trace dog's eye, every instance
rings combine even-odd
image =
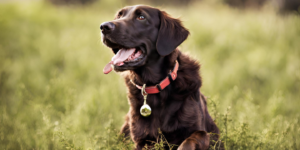
[[[136,18],[139,20],[145,20],[145,17],[142,15],[140,15]]]
[[[117,18],[117,19],[122,18],[120,17],[124,14],[123,13],[122,11],[118,13]]]

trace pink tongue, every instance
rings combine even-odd
[[[125,50],[127,49],[120,49],[116,55],[114,56],[113,56],[112,60],[114,65],[116,65],[118,63],[122,63],[124,61],[131,55],[135,52],[135,48],[133,48],[129,49]]]
[[[127,50],[125,49],[120,49],[116,55],[112,57],[112,61],[110,62],[104,67],[103,72],[106,74],[110,73],[112,70],[112,64],[120,66],[124,64],[123,61],[125,61],[128,57],[134,53],[135,49],[136,48],[132,48]]]
[[[107,74],[111,72],[112,70],[112,61],[110,62],[105,66],[103,70],[104,74]]]

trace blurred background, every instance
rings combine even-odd
[[[165,10],[174,17],[180,18],[191,33],[188,39],[180,46],[183,53],[187,53],[201,63],[201,74],[204,82],[201,90],[208,98],[208,105],[209,111],[221,130],[221,139],[228,149],[300,149],[300,42],[300,21],[299,12],[300,0],[151,0],[43,0],[0,0],[0,150],[40,149],[132,149],[132,142],[124,142],[117,134],[129,109],[123,78],[118,74],[113,72],[108,75],[102,73],[103,68],[110,60],[113,55],[111,51],[101,43],[99,26],[102,22],[112,20],[117,10],[127,5],[146,4]]]

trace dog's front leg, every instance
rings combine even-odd
[[[179,150],[207,150],[209,147],[209,141],[210,137],[208,133],[204,131],[196,131],[189,137],[182,142],[178,149]]]
[[[144,148],[145,144],[144,143],[140,143],[135,145],[135,149],[133,150],[142,150]]]

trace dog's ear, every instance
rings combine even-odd
[[[163,56],[169,55],[172,51],[176,49],[176,47],[180,45],[188,36],[189,35],[189,31],[184,27],[182,25],[180,20],[170,17],[166,12],[162,11],[159,12],[160,16],[160,26],[158,35],[156,45],[157,50],[160,55]]]

